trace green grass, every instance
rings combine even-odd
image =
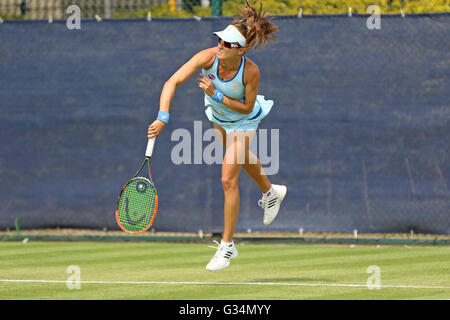
[[[10,282],[0,281],[0,300],[13,299],[161,299],[180,300],[189,299],[212,300],[243,299],[249,300],[308,299],[450,299],[450,247],[361,246],[315,245],[237,244],[239,255],[228,268],[220,272],[206,272],[205,267],[215,251],[204,244],[107,242],[3,242],[0,245],[0,280],[57,280],[61,282]],[[67,267],[71,265],[78,265],[81,271],[81,288],[69,290],[65,282],[69,277]],[[366,287],[368,277],[367,268],[372,265],[378,266],[381,271],[381,288],[370,290]],[[417,286],[438,287],[444,288],[417,288]],[[144,283],[116,283],[112,282],[148,282]],[[99,282],[103,281],[108,283],[89,283],[89,281]],[[184,284],[176,282],[202,282]],[[354,284],[361,286],[344,286]],[[232,282],[238,284],[224,284]]]

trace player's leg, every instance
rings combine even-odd
[[[230,260],[238,255],[238,253],[233,242],[233,238],[239,211],[240,197],[239,193],[238,180],[241,167],[247,167],[246,171],[260,187],[262,191],[268,190],[259,203],[264,209],[264,223],[269,224],[274,220],[278,212],[280,204],[284,197],[287,189],[283,186],[271,185],[266,175],[263,174],[261,162],[250,151],[250,143],[255,132],[237,132],[227,135],[221,127],[215,125],[217,135],[222,141],[226,148],[225,154],[222,166],[222,175],[221,179],[223,187],[225,200],[224,207],[224,231],[221,242],[218,247],[216,253],[206,267],[207,270],[214,271],[222,270],[230,264]],[[284,195],[282,188],[279,193],[279,187],[284,188]]]
[[[247,173],[258,185],[262,192],[262,199],[257,202],[264,210],[263,224],[270,225],[274,220],[279,212],[280,206],[286,194],[287,190],[286,186],[272,185],[262,169],[262,164],[253,153],[250,152],[250,142],[256,132],[256,131],[235,132],[235,135],[239,143],[238,144],[240,147],[238,155],[240,162]],[[242,159],[245,155],[245,161]],[[227,144],[228,142],[228,135],[227,137]]]
[[[230,135],[227,140],[225,153],[222,165],[222,174],[221,178],[224,194],[224,231],[222,236],[222,240],[217,249],[216,253],[206,267],[207,270],[214,271],[218,271],[226,268],[229,264],[231,259],[237,256],[238,254],[233,242],[234,231],[236,226],[239,210],[240,199],[238,183],[239,174],[242,165],[238,159],[245,154],[245,147],[235,135]]]
[[[240,200],[238,180],[242,164],[239,164],[237,160],[238,154],[244,152],[243,147],[236,141],[227,145],[222,166],[222,173],[221,180],[224,193],[224,232],[222,238],[224,242],[232,242],[236,225],[239,210]]]
[[[242,167],[244,169],[248,176],[252,178],[258,186],[263,194],[267,193],[271,187],[271,183],[267,175],[265,174],[260,161],[248,148],[246,151],[246,160]]]
[[[238,132],[234,135],[240,142],[240,146],[244,146],[245,161],[242,161],[242,153],[238,155],[241,160],[242,166],[246,172],[258,185],[262,193],[262,197],[257,203],[263,208],[264,212],[263,223],[267,225],[271,224],[277,216],[282,202],[284,199],[287,192],[287,187],[283,185],[272,185],[266,174],[265,174],[260,161],[250,150],[250,142],[256,132],[254,131],[250,131],[246,132]],[[217,136],[221,139],[223,144],[226,145],[230,139],[230,135],[227,136],[225,130],[218,125],[214,124]]]
[[[259,187],[263,194],[267,193],[270,189],[271,183],[266,174],[265,176],[260,160],[250,151],[250,142],[255,133],[254,131],[248,133],[243,137],[248,137],[248,142],[246,142],[245,157],[245,161],[242,165],[242,167],[245,171],[255,182]],[[221,140],[223,145],[226,146],[227,142],[227,138],[225,130],[221,127],[215,124],[214,125],[214,129],[216,130],[216,134]],[[242,140],[242,135],[238,137]]]

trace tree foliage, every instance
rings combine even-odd
[[[341,14],[348,13],[350,6],[353,13],[358,13],[363,14],[367,13],[367,8],[372,5],[376,5],[380,8],[381,14],[400,14],[402,9],[404,13],[425,13],[450,12],[450,2],[447,0],[346,0],[260,0],[256,2],[262,4],[264,10],[269,9],[272,15],[288,15],[297,14],[301,8],[303,14]],[[116,13],[114,17],[145,17],[150,9],[152,17],[179,17],[208,16],[212,16],[211,7],[193,6],[192,12],[184,10],[174,10],[170,4],[164,4],[160,5],[156,5],[150,8],[131,13]],[[223,16],[233,16],[245,2],[244,0],[224,0],[222,6]]]

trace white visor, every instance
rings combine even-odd
[[[240,46],[244,48],[246,41],[245,39],[235,26],[231,25],[228,25],[227,28],[222,31],[214,32],[213,33],[223,40],[227,42],[234,43],[239,43]]]

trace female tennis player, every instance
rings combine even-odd
[[[234,21],[222,31],[213,33],[218,36],[218,46],[200,51],[171,76],[164,86],[161,94],[158,118],[148,128],[148,139],[161,133],[170,118],[169,111],[176,88],[185,82],[201,69],[198,80],[198,86],[204,91],[205,97],[206,116],[213,123],[217,136],[222,142],[225,148],[221,180],[224,192],[224,231],[215,255],[207,265],[206,269],[212,271],[222,270],[230,264],[230,260],[238,255],[233,240],[239,209],[240,195],[239,197],[238,179],[241,168],[257,183],[262,193],[262,199],[257,202],[264,210],[263,224],[269,225],[276,217],[287,190],[286,186],[271,184],[259,160],[249,149],[251,139],[256,132],[259,123],[271,110],[274,101],[264,99],[258,92],[260,73],[258,66],[244,55],[252,48],[256,49],[262,44],[266,44],[268,40],[275,40],[273,33],[278,29],[260,6],[259,11],[246,0],[246,4],[235,17]]]

